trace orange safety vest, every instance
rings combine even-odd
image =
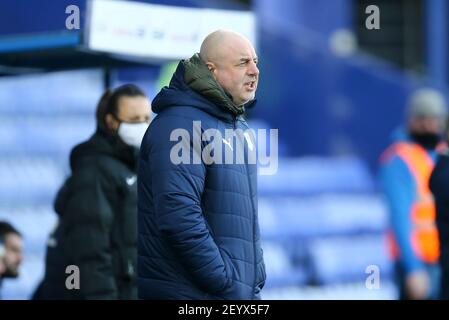
[[[393,156],[397,156],[403,160],[412,174],[417,187],[416,194],[417,195],[411,209],[410,216],[412,223],[411,245],[416,256],[422,261],[429,264],[433,264],[438,262],[440,251],[438,233],[435,222],[436,214],[435,206],[433,197],[428,185],[431,174],[435,164],[433,160],[425,149],[417,144],[411,143],[401,142],[393,145],[387,149],[381,157],[381,162],[387,162],[391,160]],[[400,251],[392,232],[390,231],[388,235],[388,239],[389,251],[393,259],[397,260],[400,255]]]

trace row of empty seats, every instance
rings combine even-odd
[[[2,125],[0,128],[0,148],[1,152],[4,156],[11,155],[17,155],[50,156],[55,157],[67,155],[73,146],[87,139],[95,131],[95,120],[92,114],[87,115],[73,116],[39,116],[15,117],[11,116],[5,117],[0,117],[0,122]]]
[[[387,254],[385,239],[385,233],[388,223],[387,212],[382,196],[377,193],[375,179],[364,162],[356,158],[329,158],[308,157],[299,159],[279,159],[279,168],[276,176],[259,176],[259,215],[264,252],[267,263],[267,278],[266,289],[272,293],[278,292],[281,299],[282,288],[299,288],[311,286],[324,288],[339,285],[364,283],[367,277],[366,269],[373,266],[379,269],[384,282],[391,285],[392,281],[392,266]],[[310,291],[301,291],[301,294],[314,294]],[[394,296],[388,289],[386,296]],[[334,298],[342,298],[336,292]]]
[[[103,89],[103,73],[98,70],[86,70],[0,78],[0,154],[0,220],[7,220],[17,227],[24,237],[24,259],[18,279],[4,281],[1,296],[5,299],[29,299],[35,288],[43,276],[46,245],[49,234],[56,225],[57,217],[53,209],[53,202],[57,191],[68,174],[69,160],[69,152],[74,145],[88,138],[95,130],[95,108]]]
[[[85,70],[81,71],[56,72],[52,73],[10,77],[0,79],[0,116],[13,116],[36,115],[51,116],[60,115],[64,116],[77,115],[84,115],[91,114],[95,107],[103,91],[103,73],[99,70]]]
[[[48,205],[52,203],[55,197],[56,192],[63,182],[66,174],[67,162],[63,163],[49,157],[44,158],[38,157],[28,157],[20,156],[14,157],[10,156],[0,158],[0,205],[5,206],[29,206]]]
[[[288,237],[293,236],[299,238],[303,238],[345,234],[371,233],[382,232],[387,224],[386,209],[381,197],[375,195],[333,194],[319,194],[315,196],[295,197],[282,197],[278,196],[268,197],[259,197],[259,210],[260,224],[264,231],[264,237],[267,239]]]
[[[313,195],[325,193],[354,193],[356,194],[371,193],[375,191],[375,183],[366,163],[360,159],[355,157],[341,157],[335,158],[313,157],[305,157],[301,158],[283,158],[279,159],[278,169],[275,175],[262,175],[259,179],[259,194],[262,196],[267,195],[271,196],[276,195],[287,196],[291,195],[296,196]]]

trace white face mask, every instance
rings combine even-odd
[[[136,148],[140,148],[141,143],[145,133],[149,125],[147,122],[137,123],[128,123],[122,122],[119,126],[118,133],[119,137],[127,144]]]

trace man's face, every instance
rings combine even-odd
[[[409,130],[411,133],[420,134],[434,134],[438,135],[442,133],[444,126],[442,120],[438,118],[434,117],[416,117],[409,120]]]
[[[257,56],[253,47],[247,40],[239,38],[231,38],[223,48],[219,58],[214,63],[214,69],[211,70],[216,80],[233,98],[233,102],[237,105],[241,105],[255,98],[255,94],[257,87],[259,75],[259,70],[257,66],[258,60]]]
[[[5,244],[4,242],[5,250],[5,254],[3,260],[4,265],[5,269],[2,277],[9,277],[14,278],[19,275],[19,267],[22,261],[22,240],[20,236],[14,233],[10,233],[5,236]]]

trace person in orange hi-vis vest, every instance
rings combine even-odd
[[[400,300],[417,299],[439,299],[440,270],[439,261],[440,251],[438,233],[435,221],[435,206],[432,194],[429,188],[429,179],[435,164],[436,150],[441,142],[442,131],[444,130],[444,121],[447,114],[446,102],[442,94],[434,89],[422,88],[412,94],[408,104],[406,128],[398,130],[393,143],[383,153],[380,158],[380,178],[389,213],[390,228],[387,237],[388,251],[395,264],[396,278]]]

